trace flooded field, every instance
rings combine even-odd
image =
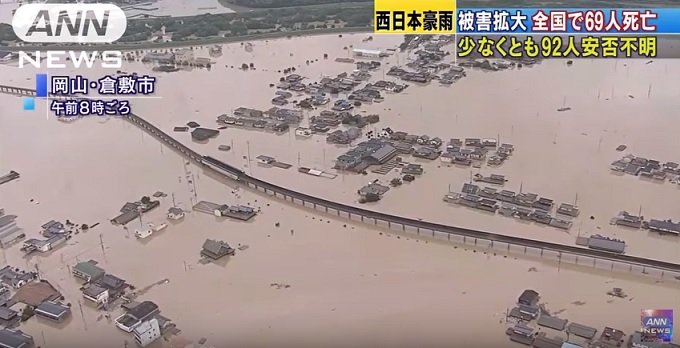
[[[451,341],[469,347],[506,344],[504,315],[525,288],[537,289],[549,308],[569,320],[599,328],[610,326],[629,332],[638,329],[640,308],[678,308],[678,289],[674,283],[551,264],[468,250],[454,245],[367,227],[304,210],[235,186],[184,162],[181,157],[132,125],[117,119],[89,118],[68,124],[44,117],[45,103],[39,101],[36,113],[23,112],[20,99],[0,94],[0,174],[15,169],[22,178],[0,186],[0,207],[17,216],[29,239],[37,236],[41,224],[52,219],[102,224],[50,253],[23,258],[17,246],[4,250],[8,265],[41,271],[74,306],[71,321],[61,329],[33,318],[21,327],[46,347],[65,347],[77,343],[109,342],[112,347],[135,342],[83,302],[83,316],[79,311],[80,287],[67,270],[79,260],[96,259],[108,271],[141,288],[168,278],[168,282],[153,287],[138,300],[152,300],[192,341],[204,337],[215,346],[268,346],[285,343],[298,346],[353,345],[439,346]],[[582,214],[569,233],[442,203],[449,186],[456,190],[470,178],[470,168],[448,167],[439,162],[407,159],[425,166],[423,177],[388,192],[372,209],[430,221],[573,245],[578,234],[598,233],[625,239],[629,254],[680,262],[680,240],[608,225],[620,209],[662,219],[678,217],[679,187],[609,173],[609,163],[622,156],[614,148],[625,143],[630,153],[664,161],[680,160],[674,150],[680,147],[675,111],[680,88],[672,77],[680,68],[678,61],[581,61],[568,68],[564,61],[547,61],[530,68],[493,72],[473,71],[451,87],[413,85],[400,94],[388,94],[382,103],[361,106],[358,110],[381,115],[375,130],[385,127],[443,138],[496,137],[515,146],[515,154],[498,169],[481,168],[481,174],[506,174],[508,189],[531,191],[561,202],[573,202],[577,195]],[[349,204],[359,205],[356,190],[375,178],[387,182],[397,174],[339,175],[335,180],[299,174],[294,167],[305,166],[332,172],[333,161],[348,147],[328,145],[321,134],[306,139],[230,127],[205,144],[193,142],[189,133],[172,133],[173,128],[193,121],[214,129],[216,117],[242,106],[267,110],[283,69],[292,67],[309,81],[355,69],[353,64],[334,62],[336,57],[349,57],[351,47],[387,49],[397,46],[403,38],[390,35],[362,43],[367,34],[307,37],[254,42],[250,53],[239,44],[226,45],[210,71],[203,69],[158,75],[142,63],[131,63],[123,70],[159,76],[157,99],[133,100],[133,110],[202,154],[208,154],[276,184]],[[200,213],[188,213],[184,220],[141,243],[131,235],[141,222],[129,222],[127,231],[109,223],[123,204],[160,190],[168,194],[158,209],[144,216],[142,223],[163,221],[172,201],[188,211],[197,200],[231,204],[248,204],[263,210],[251,223],[240,223]],[[234,247],[248,245],[226,262],[200,265],[199,252],[206,238],[225,240]],[[32,88],[34,70],[0,65],[1,83]],[[259,166],[253,158],[265,154],[295,166],[289,170]],[[382,59],[385,70],[409,60],[406,52]],[[614,287],[624,288],[630,298],[613,300],[604,293]],[[80,71],[94,79],[112,71]],[[393,79],[378,70],[371,80]],[[252,62],[256,70],[242,71],[238,67]],[[220,144],[233,146],[229,153],[217,150]],[[291,285],[277,290],[274,283]],[[306,120],[320,110],[305,113]],[[573,110],[556,112],[565,105]],[[576,284],[564,292],[564,284]]]

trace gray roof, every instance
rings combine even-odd
[[[1,308],[0,306],[0,319],[5,320],[10,320],[17,315],[17,312],[7,307],[2,306]]]
[[[51,227],[55,225],[59,225],[60,223],[54,220],[50,220],[50,221],[42,225],[41,228],[45,229],[49,229]]]
[[[13,348],[26,348],[30,347],[33,342],[33,337],[28,335],[19,330],[0,329],[0,347]]]
[[[526,335],[530,335],[533,333],[534,329],[530,327],[525,324],[520,322],[521,323],[516,324],[512,329],[514,332],[521,333]]]
[[[124,225],[135,219],[139,216],[139,212],[135,210],[132,210],[125,212],[120,215],[116,217],[112,220],[114,222],[121,225]]]
[[[661,220],[651,219],[648,223],[648,227],[651,229],[678,234],[680,234],[680,223],[675,223],[670,220]]]
[[[139,320],[144,320],[152,314],[158,311],[158,306],[154,302],[148,301],[144,301],[140,303],[140,304],[128,311],[129,315]]]
[[[376,183],[372,183],[363,187],[359,190],[359,194],[362,195],[373,194],[382,195],[391,189],[387,186]]]
[[[567,328],[567,332],[583,338],[590,339],[591,339],[596,335],[597,331],[597,329],[583,325],[575,323],[570,323]]]
[[[590,248],[602,250],[619,253],[623,253],[625,250],[625,242],[619,240],[607,239],[600,237],[591,236],[589,240],[588,245]]]
[[[479,186],[472,184],[465,183],[463,186],[462,191],[464,193],[472,194],[476,194],[479,190]]]
[[[65,314],[70,311],[70,308],[58,302],[46,301],[37,306],[35,310],[37,314],[41,313],[46,314],[53,316],[61,316]]]
[[[395,147],[389,144],[385,144],[385,145],[378,149],[370,155],[370,157],[380,162],[385,160],[396,153],[396,151],[397,151]]]
[[[542,315],[541,315],[537,322],[538,325],[554,329],[560,331],[564,330],[568,321],[567,320],[544,314]]]
[[[107,291],[107,289],[95,284],[91,284],[85,288],[82,292],[84,295],[95,298],[105,291]]]
[[[122,279],[115,276],[111,274],[105,274],[98,282],[99,285],[109,289],[115,290],[125,285],[125,280]]]
[[[173,207],[172,207],[168,209],[168,213],[178,215],[183,214],[184,212],[181,208]]]
[[[533,343],[533,347],[538,348],[561,348],[563,343],[563,340],[559,338],[549,338],[545,336],[541,335],[535,337],[535,339]]]
[[[524,290],[522,294],[520,295],[519,300],[520,302],[524,301],[530,303],[534,303],[538,300],[539,296],[538,292],[535,291],[530,289],[526,289],[528,290]]]
[[[0,227],[2,227],[11,223],[15,221],[14,220],[18,217],[15,215],[2,215],[4,216],[0,216]]]
[[[222,254],[226,255],[227,251],[231,249],[231,248],[226,242],[209,239],[208,239],[204,242],[203,247],[203,249],[208,252],[212,253],[216,255],[222,255]]]

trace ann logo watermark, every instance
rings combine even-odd
[[[122,37],[127,27],[127,18],[122,9],[112,4],[63,4],[48,3],[44,4],[29,4],[23,5],[17,9],[13,17],[12,26],[17,37],[25,42],[34,43],[112,43]]]
[[[641,338],[642,342],[656,343],[667,342],[672,342],[673,326],[673,310],[667,309],[665,310],[643,310],[641,313],[642,328],[641,333]]]

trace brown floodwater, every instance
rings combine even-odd
[[[41,224],[52,219],[102,224],[74,238],[54,252],[23,258],[16,245],[3,251],[7,264],[41,271],[74,305],[73,317],[63,328],[32,319],[21,327],[45,347],[68,347],[77,344],[117,347],[135,342],[84,302],[81,316],[79,285],[67,271],[77,260],[96,259],[108,270],[140,288],[168,278],[170,283],[155,286],[140,298],[158,303],[164,316],[171,318],[190,340],[205,337],[215,346],[330,345],[440,346],[506,345],[504,314],[524,288],[538,289],[549,308],[572,321],[600,328],[611,325],[628,333],[638,328],[640,308],[680,308],[678,289],[674,283],[543,262],[476,252],[447,243],[375,229],[305,210],[237,187],[195,167],[134,126],[114,118],[86,118],[67,124],[46,116],[44,101],[34,113],[21,111],[21,99],[0,94],[0,173],[17,170],[22,179],[0,186],[0,206],[17,218],[29,238],[37,236]],[[573,202],[577,196],[581,214],[569,232],[478,212],[444,203],[441,196],[470,179],[470,168],[449,167],[437,161],[406,160],[423,164],[426,173],[415,181],[390,190],[372,209],[437,222],[568,244],[580,234],[600,233],[627,240],[629,254],[680,262],[680,240],[608,225],[620,209],[650,217],[678,219],[679,186],[611,174],[608,164],[623,155],[614,148],[625,143],[630,153],[664,161],[679,161],[677,107],[680,94],[678,60],[634,61],[577,60],[571,68],[557,59],[529,68],[496,72],[468,71],[468,76],[450,87],[413,85],[401,94],[389,94],[382,103],[361,106],[358,110],[380,114],[382,127],[443,138],[496,137],[515,145],[515,154],[499,168],[480,167],[481,174],[506,174],[508,189],[534,192],[562,202]],[[192,120],[214,129],[216,117],[240,107],[268,108],[282,69],[291,67],[310,80],[354,69],[352,64],[334,62],[335,57],[349,57],[349,46],[384,49],[398,46],[402,37],[386,36],[362,43],[367,34],[332,35],[253,42],[252,53],[239,44],[225,45],[213,68],[156,75],[147,65],[129,62],[123,70],[159,76],[157,99],[133,100],[133,111],[166,131]],[[297,173],[297,164],[333,172],[333,160],[349,148],[326,144],[323,135],[306,139],[230,127],[204,145],[191,141],[189,133],[170,133],[200,153],[209,154],[275,184],[358,206],[356,190],[371,180],[389,181],[397,174],[341,175],[331,180]],[[262,207],[262,214],[245,224],[194,212],[143,243],[130,236],[141,222],[132,221],[126,231],[109,223],[123,203],[159,190],[168,193],[158,210],[144,216],[142,223],[163,221],[166,209],[174,203],[188,210],[198,200]],[[207,237],[249,246],[224,263],[203,265],[198,262],[201,245]],[[0,65],[1,84],[32,87],[33,70]],[[289,170],[260,167],[253,158],[264,153],[295,166]],[[385,70],[410,59],[406,52],[383,59]],[[614,287],[624,288],[630,298],[613,300],[604,293]],[[95,69],[82,73],[94,79],[112,72]],[[239,65],[253,62],[257,70],[241,72]],[[216,150],[219,144],[234,145],[230,153]],[[377,71],[372,79],[392,79]],[[289,288],[276,289],[271,283],[290,284]],[[573,108],[566,113],[555,110],[565,105]],[[306,120],[320,111],[305,112]],[[196,54],[208,56],[206,48]]]

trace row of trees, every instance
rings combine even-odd
[[[126,32],[120,40],[122,42],[142,42],[150,39],[165,26],[165,33],[172,33],[174,40],[180,40],[192,37],[214,37],[226,32],[228,36],[239,36],[248,34],[250,30],[266,31],[266,32],[286,30],[335,28],[343,24],[349,27],[359,27],[370,26],[373,14],[369,7],[360,7],[344,8],[340,6],[328,6],[311,8],[303,10],[292,8],[283,8],[249,12],[233,13],[213,15],[209,14],[190,17],[137,19],[129,21]],[[0,23],[0,41],[14,41],[18,40],[12,29],[11,25]]]

